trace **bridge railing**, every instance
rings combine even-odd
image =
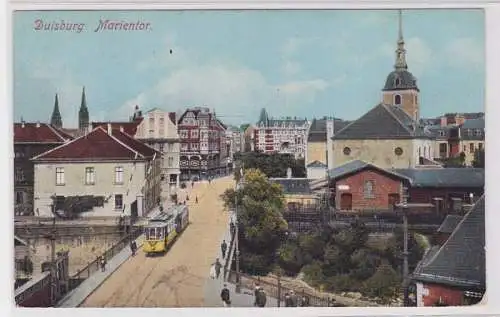
[[[71,276],[70,279],[70,290],[75,288],[84,280],[90,277],[94,273],[99,270],[99,261],[101,256],[104,257],[105,261],[107,262],[117,254],[125,248],[128,247],[131,241],[137,239],[142,233],[142,228],[136,228],[116,243],[101,255]]]

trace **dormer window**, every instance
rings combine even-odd
[[[401,79],[400,78],[396,78],[395,81],[395,86],[397,87],[401,85]]]
[[[475,135],[477,136],[481,136],[482,134],[480,129],[476,129],[475,131]]]
[[[394,97],[394,105],[401,105],[401,95],[397,94]]]

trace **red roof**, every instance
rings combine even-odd
[[[152,158],[155,154],[159,157],[161,153],[135,139],[118,129],[112,130],[111,135],[101,127],[98,127],[87,134],[67,143],[41,154],[32,160],[132,160],[137,159]]]
[[[14,123],[14,143],[63,143],[67,140],[73,139],[70,135],[48,124],[44,123]]]
[[[139,118],[133,121],[123,122],[92,122],[92,129],[94,129],[100,126],[101,127],[105,129],[107,129],[108,124],[111,124],[113,130],[114,129],[119,129],[121,126],[123,129],[123,131],[132,136],[135,136],[137,129],[138,125],[142,122],[142,117]]]

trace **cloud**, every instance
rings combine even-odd
[[[297,62],[288,60],[284,62],[283,69],[284,74],[288,76],[292,76],[295,75],[300,72],[300,71],[302,67],[300,66],[302,65]]]
[[[479,45],[478,41],[472,38],[464,37],[466,38],[457,38],[450,41],[445,47],[443,57],[451,67],[465,67],[470,69],[474,69],[483,68],[485,59],[484,46]]]
[[[206,106],[214,110],[224,120],[230,123],[241,123],[250,118],[257,119],[259,108],[266,107],[271,114],[281,115],[291,108],[300,109],[305,107],[315,99],[316,95],[325,89],[329,84],[323,79],[315,79],[299,81],[293,81],[277,84],[269,83],[265,77],[259,72],[235,63],[209,63],[203,64],[194,63],[172,71],[153,86],[125,103],[116,114],[122,117],[128,117],[136,104],[144,108],[160,107],[172,111],[191,106]]]
[[[432,64],[432,60],[433,52],[429,45],[425,41],[418,37],[412,37],[407,40],[406,48],[407,50],[407,61],[411,69],[412,73],[418,77],[422,75],[428,68]]]

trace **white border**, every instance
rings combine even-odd
[[[6,242],[1,244],[2,253],[7,260],[1,266],[1,280],[3,281],[0,295],[1,315],[5,312],[17,316],[34,316],[39,313],[48,316],[99,316],[103,314],[123,317],[140,315],[157,316],[188,316],[202,314],[206,316],[286,316],[290,315],[311,316],[326,315],[330,316],[401,315],[455,315],[474,316],[488,314],[500,315],[500,299],[500,283],[500,257],[494,247],[500,236],[500,231],[495,226],[499,217],[495,207],[500,205],[500,196],[495,195],[495,176],[500,174],[499,164],[495,164],[495,159],[500,159],[500,148],[495,147],[498,138],[495,131],[500,125],[500,90],[497,85],[500,81],[500,4],[489,4],[485,1],[402,1],[397,3],[389,1],[256,1],[249,2],[241,1],[178,1],[166,3],[159,1],[109,1],[103,4],[97,0],[89,1],[61,1],[33,0],[29,1],[15,0],[5,8],[2,5],[0,21],[5,21],[2,26],[0,36],[6,50],[1,52],[8,58],[1,58],[0,74],[5,74],[5,85],[0,86],[0,97],[4,101],[0,121],[0,134],[5,150],[0,158],[4,172],[4,180],[0,185],[4,199],[4,207],[2,211],[1,232],[5,232]],[[110,311],[99,309],[13,309],[12,282],[13,270],[12,226],[13,204],[12,186],[13,182],[12,116],[12,55],[11,10],[64,10],[147,9],[313,9],[410,8],[486,8],[486,64],[487,70],[486,109],[487,143],[486,160],[487,169],[486,180],[486,204],[487,292],[485,304],[467,307],[401,308],[341,308],[271,309],[188,309],[115,309]]]

